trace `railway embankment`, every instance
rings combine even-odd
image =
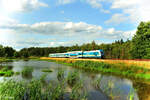
[[[123,77],[125,77],[133,79],[144,82],[148,82],[149,84],[150,80],[150,63],[149,61],[129,60],[116,60],[94,59],[79,59],[63,58],[55,58],[43,57],[39,59],[44,60],[45,60],[57,62],[59,63],[68,65],[74,67],[86,70],[98,72],[109,74],[117,75]]]

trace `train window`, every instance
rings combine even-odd
[[[98,52],[94,52],[94,55],[98,55]]]
[[[87,55],[87,53],[83,53],[83,55]]]
[[[79,55],[82,55],[80,52]]]

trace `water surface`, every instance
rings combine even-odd
[[[130,95],[134,95],[134,100],[139,100],[139,95],[138,97],[139,92],[134,88],[137,86],[136,83],[128,79],[122,78],[117,77],[112,75],[106,75],[98,73],[93,72],[89,72],[79,69],[74,68],[69,66],[64,65],[55,63],[56,62],[40,61],[31,60],[27,61],[20,60],[18,61],[3,63],[3,65],[6,65],[13,66],[13,71],[16,72],[21,72],[24,68],[28,66],[33,68],[35,70],[28,76],[22,76],[21,74],[19,75],[15,75],[11,77],[10,77],[6,79],[21,80],[29,81],[33,79],[40,79],[40,77],[46,72],[42,72],[42,69],[51,69],[54,71],[50,73],[47,73],[46,81],[48,82],[52,82],[58,81],[57,77],[57,73],[60,69],[65,71],[65,76],[67,76],[68,72],[78,71],[79,73],[80,79],[83,80],[84,88],[86,91],[88,95],[88,100],[109,100],[111,99],[107,96],[112,96],[114,100],[129,100],[130,96]],[[98,85],[98,87],[95,87],[94,82],[99,79],[101,79],[101,81]],[[5,77],[0,77],[1,82],[4,78]]]

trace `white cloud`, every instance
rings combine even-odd
[[[137,30],[130,30],[132,31],[127,31],[123,33],[123,37],[126,37],[126,39],[129,39],[135,35],[136,31]]]
[[[62,11],[59,13],[63,14],[66,12]]]
[[[102,4],[101,3],[106,1],[104,0],[79,0],[80,1],[86,2],[87,3],[94,8],[98,9],[102,12],[105,13],[110,13],[110,11],[103,8]],[[78,0],[76,0],[58,0],[57,3],[61,5],[69,4],[74,2]]]
[[[101,2],[101,0],[87,0],[88,3],[94,8],[101,8],[102,7]]]
[[[136,24],[140,22],[141,21],[149,21],[150,19],[150,8],[149,3],[150,5],[150,0],[130,0],[128,3],[127,0],[112,0],[112,4],[111,8],[112,10],[119,9],[122,11],[122,12],[118,14],[118,13],[113,15],[113,17],[107,21],[109,22],[109,21],[113,23],[115,22],[119,24],[119,23],[127,21],[126,20],[126,19],[130,20],[126,23],[131,23],[131,22]],[[116,20],[118,17],[120,17],[119,20],[120,18],[119,22]],[[117,15],[117,14],[121,16],[115,16]],[[114,18],[115,20],[113,21]]]
[[[62,5],[67,4],[73,3],[75,0],[58,0],[58,4]]]
[[[40,7],[48,7],[48,5],[44,3],[39,1],[40,0],[0,0],[1,4],[0,3],[1,9],[2,9],[6,11],[7,12],[11,12],[9,13],[14,12],[28,12],[39,8]]]
[[[117,14],[119,13],[112,15],[111,19],[110,19],[104,22],[107,24],[113,23],[114,24],[120,24],[122,22],[129,20],[129,18],[128,17],[123,15],[124,14]]]
[[[50,37],[55,36],[59,39],[59,38],[65,40],[65,39],[78,40],[86,40],[103,39],[114,39],[127,38],[125,34],[126,34],[126,32],[115,30],[114,28],[104,29],[100,26],[89,24],[88,24],[84,22],[72,23],[74,22],[43,22],[39,23],[36,23],[31,25],[27,24],[10,24],[0,25],[0,29],[6,30],[10,30],[13,31],[14,34],[30,34],[37,35],[35,34],[45,35]]]
[[[100,9],[101,12],[106,13],[111,13],[109,12],[111,11],[107,10],[104,9],[102,4],[100,4],[106,0],[86,0],[86,2],[92,6],[94,8]]]
[[[7,24],[11,24],[18,23],[18,21],[7,16],[4,16],[0,14],[0,25]]]

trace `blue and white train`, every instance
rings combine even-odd
[[[49,57],[62,58],[103,58],[104,56],[104,52],[101,48],[100,50],[85,51],[74,51],[63,53],[57,53],[49,54]]]

